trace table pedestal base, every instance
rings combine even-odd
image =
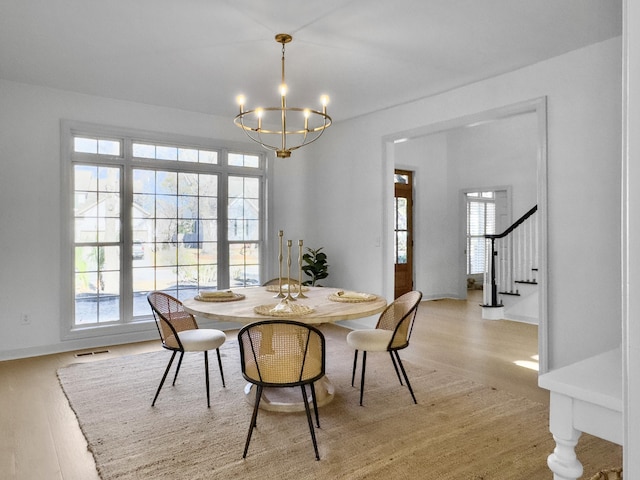
[[[274,388],[264,387],[262,398],[260,402],[260,408],[268,411],[291,412],[304,411],[305,407],[302,400],[301,387]],[[315,382],[316,400],[319,408],[329,403],[333,400],[335,390],[333,385],[325,375],[323,378]],[[255,405],[255,396],[256,386],[250,383],[244,388],[245,398],[251,405]],[[305,387],[307,392],[309,405],[312,403],[311,393],[310,388]]]

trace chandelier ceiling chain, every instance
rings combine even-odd
[[[246,99],[242,94],[237,97],[240,110],[239,114],[234,118],[234,123],[244,131],[250,139],[258,143],[267,149],[275,151],[278,158],[289,158],[292,151],[316,141],[332,123],[332,119],[327,113],[328,96],[322,95],[320,99],[322,110],[287,106],[286,97],[288,88],[285,81],[285,44],[292,42],[292,35],[281,33],[275,36],[275,40],[282,45],[281,70],[281,84],[279,88],[281,101],[279,107],[259,107],[249,110],[244,110]]]

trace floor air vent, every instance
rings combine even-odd
[[[109,350],[97,350],[95,351],[83,352],[75,354],[75,357],[80,357],[96,355],[100,354],[109,353]]]

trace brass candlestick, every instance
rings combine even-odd
[[[283,250],[283,232],[281,229],[278,234],[279,238],[279,257],[278,255],[279,263],[279,286],[278,293],[273,298],[284,298],[285,296],[282,291],[282,272]]]
[[[285,300],[290,300],[295,301],[295,299],[291,295],[290,269],[291,263],[291,254],[292,240],[287,240],[287,248],[288,252],[287,263],[287,294],[285,298]]]
[[[291,240],[287,240],[287,295],[284,300],[296,300],[291,295]]]
[[[302,255],[303,247],[303,240],[298,240],[299,250],[298,260],[299,268],[299,276],[298,291],[296,295],[295,296],[296,300],[298,298],[309,298],[303,293],[302,288],[303,288],[302,283],[302,259],[303,253]]]

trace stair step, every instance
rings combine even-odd
[[[501,295],[516,296],[520,296],[520,293],[518,291],[514,292],[506,292],[500,291],[502,292],[497,292]]]

